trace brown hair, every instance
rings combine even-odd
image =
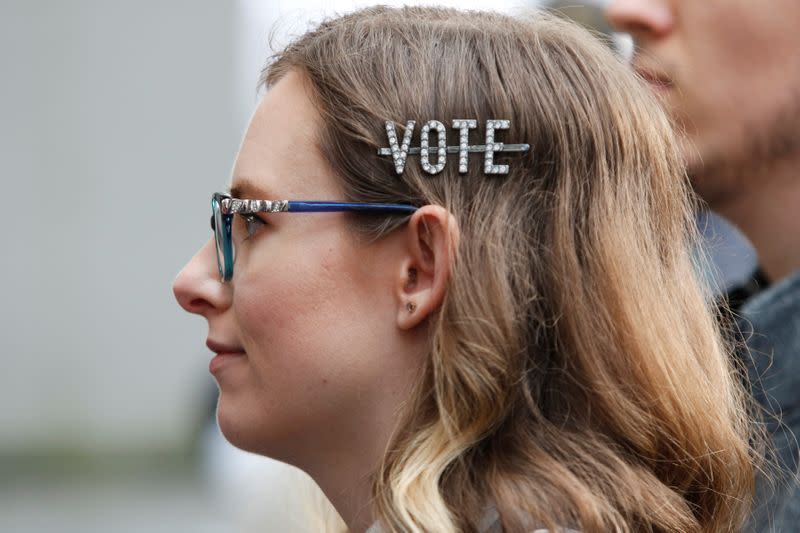
[[[587,531],[731,531],[740,526],[749,508],[754,478],[752,431],[745,395],[692,266],[691,244],[695,238],[690,194],[669,123],[655,101],[618,60],[584,30],[540,13],[526,19],[445,9],[373,7],[324,22],[279,53],[263,74],[268,87],[291,70],[303,72],[323,122],[317,143],[351,201],[442,204],[456,217],[461,237],[445,301],[433,321],[430,359],[374,481],[375,510],[384,527],[393,531],[475,531],[487,505],[495,506],[507,531],[570,526]],[[406,121],[465,119],[511,119],[505,142],[529,142],[534,150],[524,155],[497,157],[511,166],[509,175],[487,175],[475,160],[463,176],[452,159],[438,176],[426,175],[412,156],[399,177],[390,158],[376,157],[377,149],[388,144],[383,121],[395,121],[400,138]],[[403,221],[359,217],[353,221],[357,229],[378,238]]]

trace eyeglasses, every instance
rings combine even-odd
[[[304,212],[308,213],[321,212],[363,212],[397,214],[410,214],[417,210],[415,206],[403,204],[377,203],[352,203],[317,201],[259,200],[233,198],[223,193],[213,193],[211,201],[212,211],[211,226],[215,236],[217,263],[222,282],[232,279],[236,248],[244,239],[237,234],[250,232],[245,228],[258,220],[254,215],[260,213]],[[234,229],[234,215],[240,215],[246,226],[240,230]]]

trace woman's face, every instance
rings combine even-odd
[[[414,342],[397,327],[397,283],[402,274],[402,232],[396,232],[371,245],[360,243],[347,227],[342,213],[279,213],[260,216],[266,224],[251,226],[251,237],[238,246],[232,281],[222,284],[217,268],[213,238],[204,245],[179,274],[173,286],[177,300],[187,311],[201,315],[208,321],[208,345],[213,352],[232,354],[215,358],[210,368],[219,386],[218,422],[224,435],[236,446],[297,464],[322,448],[334,454],[339,447],[370,446],[365,439],[392,426],[397,408],[414,380],[420,357],[414,355]],[[233,196],[243,198],[305,200],[342,200],[343,194],[314,144],[319,121],[299,74],[289,73],[267,92],[253,116],[235,165],[232,184]]]

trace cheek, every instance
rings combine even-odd
[[[232,307],[242,343],[247,352],[247,365],[234,380],[229,373],[227,381],[221,381],[218,421],[225,437],[237,446],[291,462],[290,444],[308,439],[310,432],[336,419],[346,408],[342,407],[346,384],[342,380],[342,369],[336,353],[338,341],[348,333],[330,331],[337,321],[335,311],[339,297],[336,284],[322,265],[332,261],[329,257],[316,256],[316,262],[293,261],[284,254],[280,261],[272,260],[257,270],[248,266],[236,280]]]
[[[685,42],[681,55],[687,67],[683,88],[692,98],[689,104],[693,104],[692,116],[708,122],[697,127],[719,128],[720,132],[731,129],[731,114],[747,123],[758,122],[759,115],[768,114],[771,105],[785,100],[787,67],[790,63],[786,58],[795,54],[800,42],[790,12],[799,13],[797,6],[780,14],[781,8],[773,5],[772,9],[766,9],[754,2],[736,0],[724,8],[712,2],[691,2],[691,9],[682,20]],[[798,4],[793,0],[785,4]]]
[[[315,344],[315,332],[324,327],[337,300],[337,291],[329,272],[322,264],[332,261],[326,256],[316,258],[316,262],[300,257],[281,256],[282,261],[271,261],[257,271],[251,271],[239,281],[236,288],[233,306],[244,341],[248,348],[267,357],[272,364],[279,365],[291,356],[300,356],[296,363],[302,364],[303,355]]]
[[[368,345],[375,336],[380,314],[372,303],[369,284],[355,275],[344,246],[331,246],[335,239],[329,239],[324,244],[294,255],[282,254],[280,261],[273,260],[258,270],[251,269],[237,281],[233,305],[243,342],[249,354],[254,378],[262,388],[274,391],[285,389],[287,394],[319,394],[320,388],[335,380],[339,389],[356,384],[372,372],[373,348]],[[366,312],[369,306],[374,313]]]

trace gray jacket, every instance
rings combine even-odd
[[[743,305],[740,311],[740,328],[745,337],[750,353],[745,359],[755,397],[768,412],[776,414],[779,420],[767,420],[767,428],[773,441],[776,461],[779,465],[781,477],[773,488],[760,482],[757,495],[757,506],[745,531],[762,532],[800,532],[800,489],[796,480],[800,453],[797,438],[800,434],[800,269],[787,278],[755,295]]]

